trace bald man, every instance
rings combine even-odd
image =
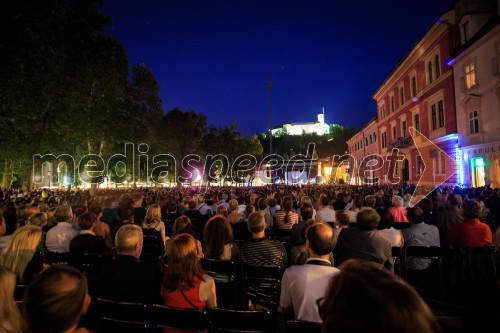
[[[295,319],[313,322],[321,322],[316,301],[320,298],[324,297],[330,281],[332,277],[340,272],[337,268],[333,267],[330,261],[330,254],[334,249],[336,242],[336,237],[331,227],[323,221],[310,226],[306,232],[306,246],[309,256],[305,264],[290,267],[283,273],[280,302],[281,312],[293,312]]]

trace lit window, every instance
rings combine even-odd
[[[466,89],[470,89],[476,86],[476,76],[475,65],[474,63],[470,63],[470,64],[465,66],[465,83]]]
[[[403,105],[405,101],[404,96],[404,89],[402,86],[400,89],[400,105]]]
[[[478,112],[476,109],[475,111],[469,112],[469,130],[470,134],[475,134],[479,132],[479,125],[478,116]]]
[[[381,135],[381,142],[382,148],[386,148],[387,147],[386,136],[386,132],[382,132]]]

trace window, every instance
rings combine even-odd
[[[436,106],[434,103],[431,107],[431,118],[432,130],[438,129],[437,128],[437,121]]]
[[[417,97],[417,83],[416,76],[413,76],[411,79],[411,85],[412,97]]]
[[[395,125],[392,129],[392,134],[393,132],[392,136],[392,139],[395,140],[396,138],[396,127]]]
[[[440,161],[439,162],[440,168],[440,172],[441,174],[445,174],[446,173],[445,162],[445,153],[441,151],[440,152],[439,157]]]
[[[439,55],[436,55],[435,58],[434,62],[435,70],[435,77],[436,79],[440,77],[440,64]]]
[[[368,146],[368,137],[365,137],[365,147]]]
[[[471,89],[476,86],[476,77],[475,64],[473,63],[471,63],[465,66],[465,88],[468,89],[466,90]]]
[[[469,112],[468,119],[469,117],[469,133],[471,134],[475,134],[479,132],[479,130],[478,111],[477,110]]]
[[[419,114],[415,114],[414,119],[414,126],[417,131],[421,131],[420,130],[420,123]],[[415,134],[419,135],[419,133],[418,132]]]
[[[376,134],[374,131],[373,136],[373,141],[376,142]]]
[[[386,132],[382,132],[381,135],[382,140],[381,142],[382,148],[386,148],[387,146],[386,136]]]
[[[402,124],[402,137],[404,137],[408,136],[407,133],[407,125],[406,121],[403,121]]]
[[[427,80],[428,84],[431,84],[433,81],[433,68],[432,63],[430,60],[427,65]]]
[[[400,87],[400,105],[403,105],[405,101],[404,96],[404,87]]]
[[[395,105],[394,96],[391,96],[391,112],[394,112],[395,110]]]
[[[445,126],[444,104],[443,100],[441,100],[436,103],[431,105],[431,112],[430,116],[431,122],[431,130],[435,130],[439,128],[441,128]]]
[[[438,122],[439,128],[444,127],[445,123],[444,118],[444,107],[443,102],[442,100],[438,102],[438,116],[439,124]]]

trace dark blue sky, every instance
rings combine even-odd
[[[327,122],[350,126],[360,127],[375,115],[376,106],[371,96],[398,62],[430,27],[439,15],[452,4],[453,0],[385,0],[323,1],[315,0],[293,1],[229,0],[106,0],[102,10],[113,18],[113,27],[108,31],[124,45],[132,65],[143,62],[152,69],[161,87],[161,96],[165,112],[177,106],[184,110],[191,108],[207,115],[209,124],[219,125],[236,121],[244,135],[265,132],[268,127],[268,97],[267,82],[270,74],[273,82],[272,99],[273,126],[288,122],[313,121],[324,106]]]

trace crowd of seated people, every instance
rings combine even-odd
[[[337,306],[359,307],[361,301],[354,296],[350,305],[344,304],[343,293],[352,293],[355,285],[362,284],[364,272],[375,279],[387,282],[393,290],[399,290],[413,300],[407,316],[423,301],[395,272],[394,248],[404,249],[409,246],[429,246],[442,248],[500,246],[500,190],[447,188],[436,190],[413,206],[409,201],[413,187],[307,185],[247,188],[231,187],[206,188],[202,194],[197,188],[124,188],[89,191],[43,190],[26,191],[0,190],[0,276],[15,276],[15,285],[28,285],[28,292],[34,293],[36,288],[50,288],[39,281],[51,265],[51,255],[55,253],[68,255],[86,253],[102,256],[102,265],[96,285],[90,286],[89,292],[95,297],[118,301],[165,305],[182,308],[212,308],[225,303],[217,299],[216,285],[212,277],[201,268],[200,258],[231,261],[237,265],[262,266],[278,266],[282,268],[280,311],[293,314],[293,318],[321,323],[340,331],[345,319],[330,313]],[[408,318],[408,323],[417,320],[431,332],[435,331],[435,320],[426,307],[419,311],[421,318]],[[407,268],[423,272],[429,269],[433,260],[428,258],[408,258]],[[156,260],[144,257],[146,237],[157,239],[160,256]],[[72,270],[54,273],[55,267],[50,272],[68,283],[68,287],[81,277]],[[2,301],[0,312],[7,311],[10,319],[16,317],[7,294]],[[79,299],[77,303],[82,316],[89,305]],[[321,302],[319,311],[310,312],[311,304]],[[36,331],[26,318],[26,331]],[[403,322],[394,324],[390,331],[398,330]],[[366,315],[362,309],[348,316]],[[15,319],[5,324],[17,328]],[[309,283],[316,275],[322,278]],[[387,296],[388,303],[397,301]],[[13,329],[0,327],[0,332]],[[71,329],[78,329],[72,321]]]

